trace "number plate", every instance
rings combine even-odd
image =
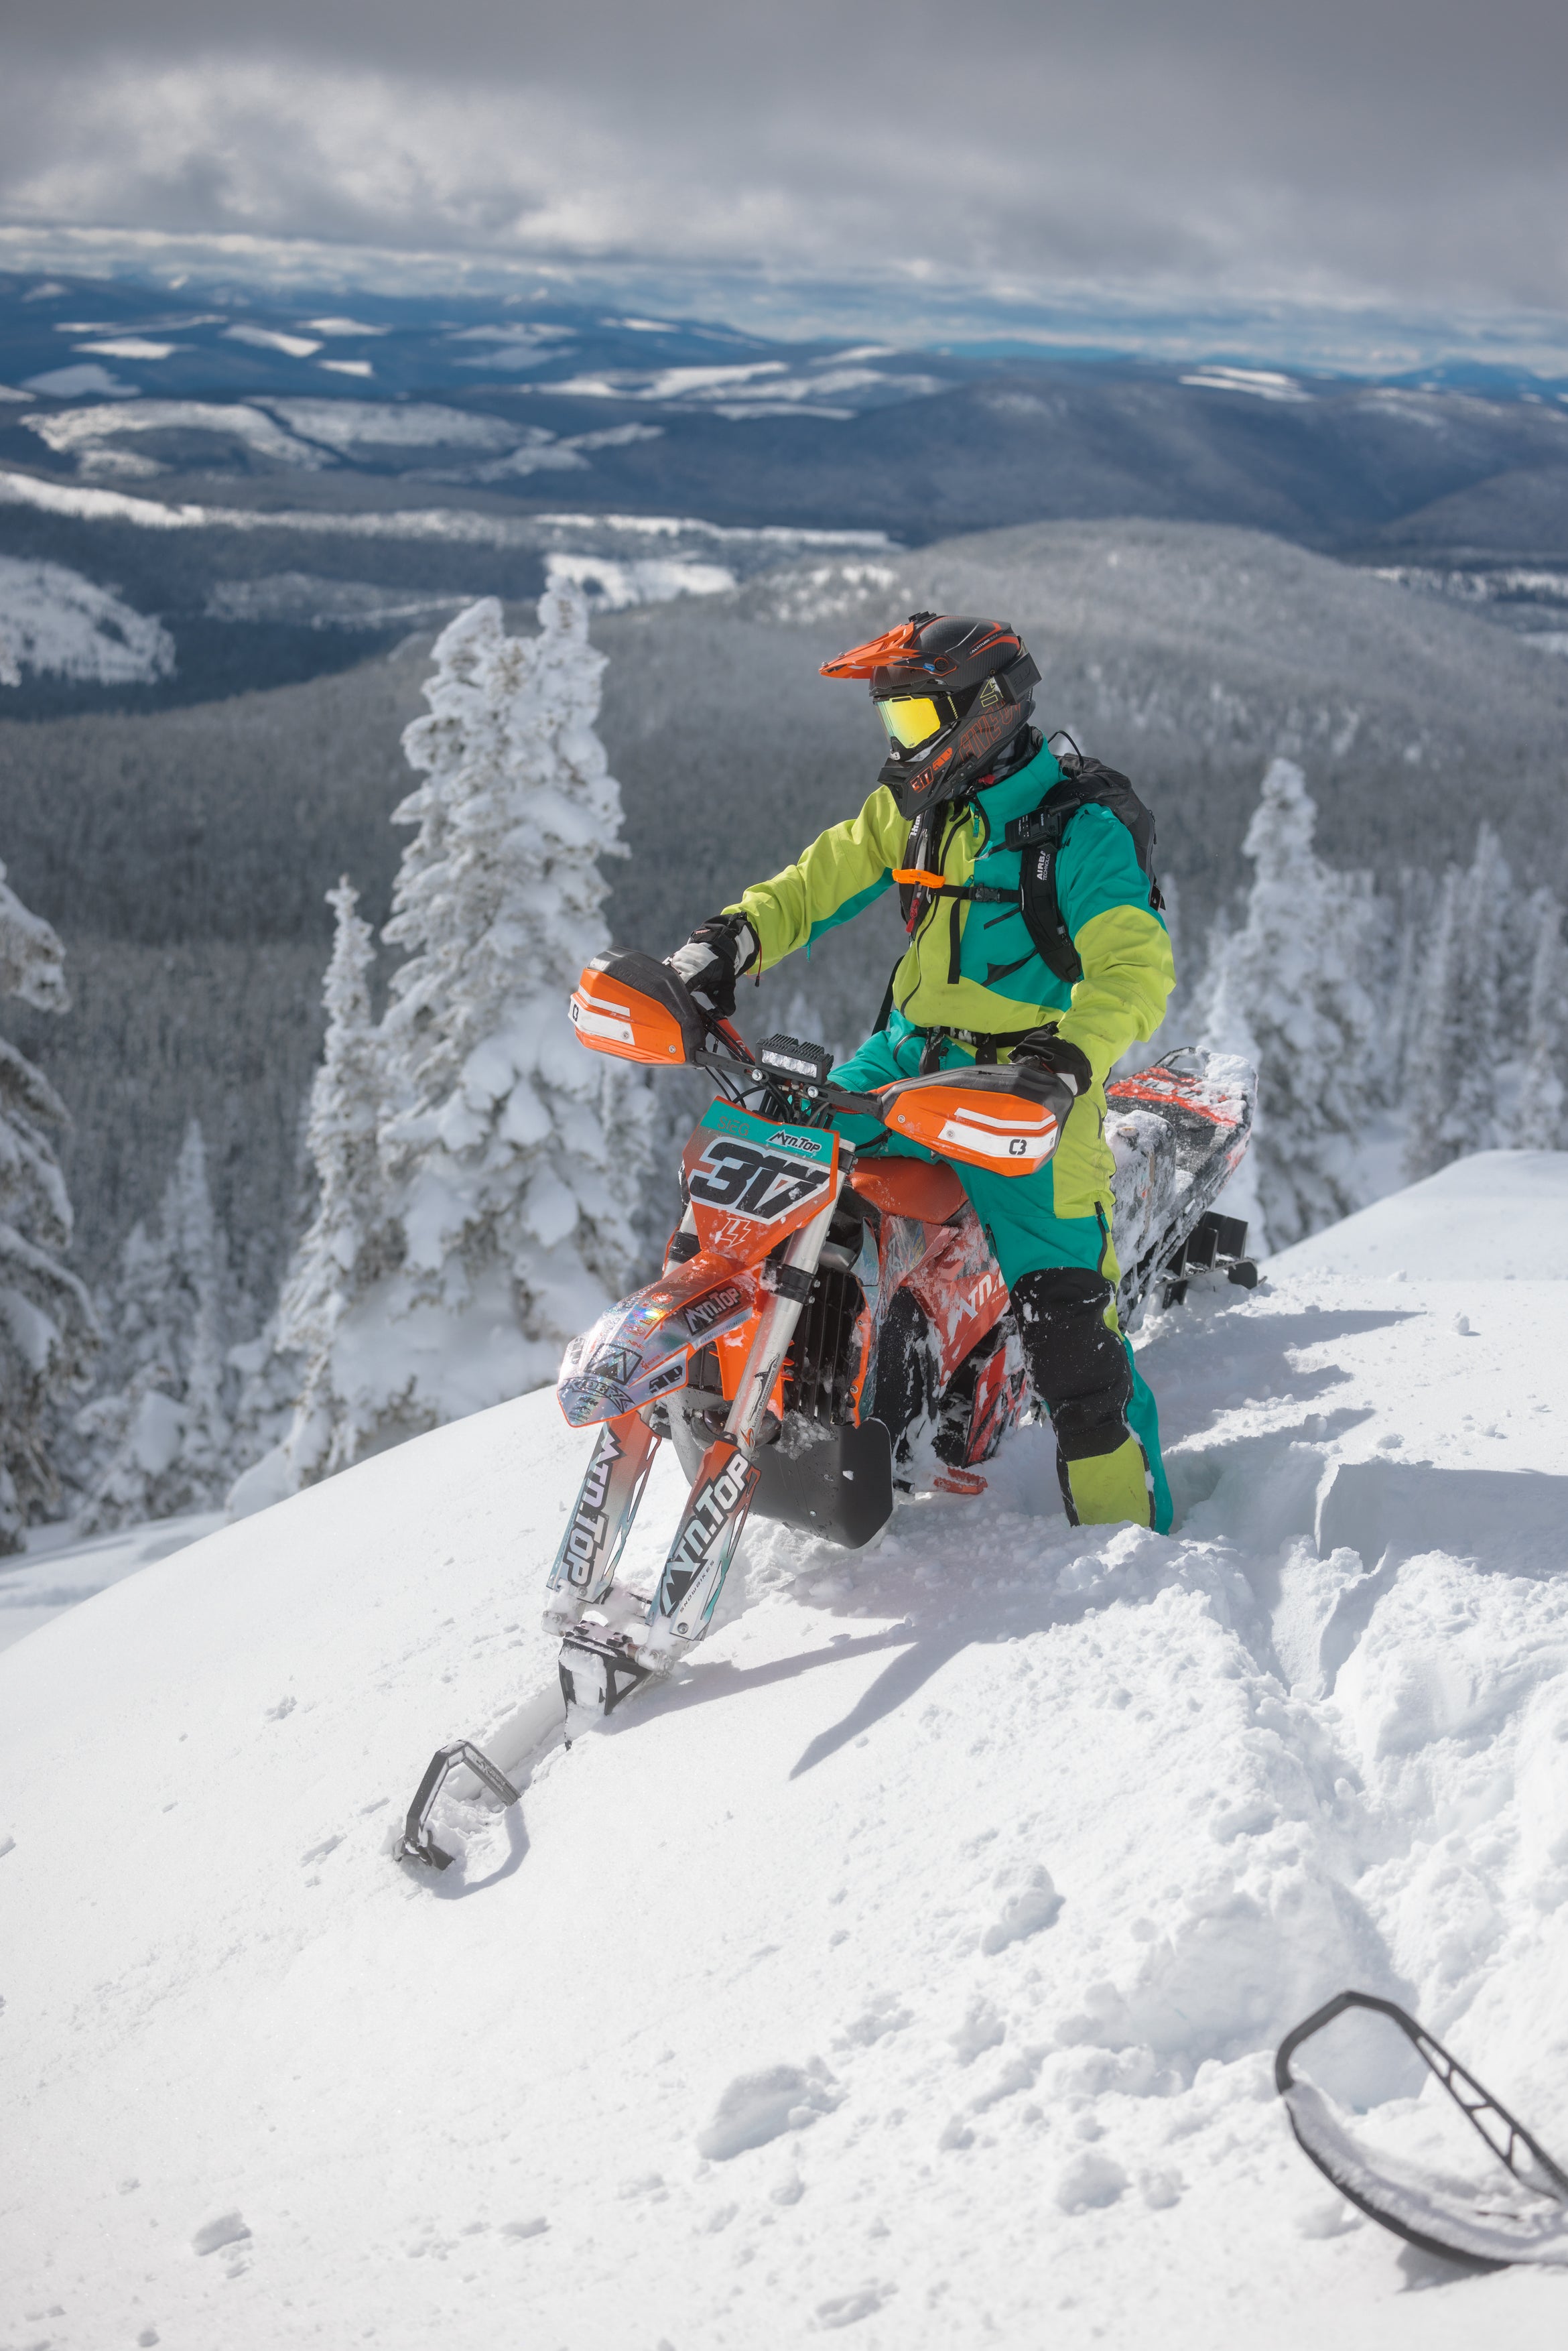
[[[687,1146],[682,1163],[703,1249],[745,1262],[753,1262],[821,1211],[836,1189],[838,1143],[833,1132],[782,1124],[721,1102],[712,1104]]]

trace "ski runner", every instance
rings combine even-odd
[[[1054,896],[1082,977],[1063,979],[1042,956],[1021,897],[1028,843],[1007,845],[1008,826],[1034,814],[1065,771],[1030,719],[1040,674],[1014,629],[985,620],[925,613],[821,666],[822,676],[865,678],[888,737],[888,758],[859,815],[827,830],[791,864],[700,925],[668,962],[716,1013],[734,1015],[738,977],[765,969],[855,915],[892,886],[899,887],[911,942],[894,971],[878,1029],[834,1076],[847,1089],[870,1091],[902,1077],[969,1062],[1029,1058],[1060,1074],[1076,1096],[1056,1154],[1033,1176],[1004,1177],[969,1165],[956,1166],[1011,1292],[1037,1397],[1053,1420],[1063,1501],[1074,1524],[1133,1521],[1167,1531],[1172,1518],[1153,1395],[1139,1374],[1117,1318],[1112,1227],[1113,1158],[1103,1138],[1105,1079],[1124,1050],[1158,1027],[1175,977],[1160,898],[1125,820],[1092,800],[1071,815],[1055,851]],[[877,1134],[871,1122],[841,1115],[834,1123],[856,1144]],[[930,1157],[918,1146],[891,1137],[890,1151]]]

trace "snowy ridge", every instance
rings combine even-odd
[[[982,1500],[915,1499],[873,1553],[848,1557],[767,1528],[747,1537],[719,1627],[687,1675],[565,1752],[537,1593],[587,1449],[541,1395],[435,1432],[144,1570],[0,1658],[6,2031],[28,2158],[1,2221],[0,2340],[71,2351],[141,2335],[254,2347],[363,2336],[392,2344],[785,2345],[847,2326],[876,2351],[1000,2343],[1366,2347],[1560,2341],[1567,2282],[1549,2270],[1457,2282],[1356,2217],[1298,2154],[1270,2083],[1281,2032],[1347,1982],[1408,2004],[1561,2154],[1568,2138],[1568,1581],[1563,1574],[1568,1441],[1560,1283],[1345,1277],[1321,1263],[1156,1320],[1141,1355],[1162,1403],[1181,1516],[1175,1536],[1065,1526],[1039,1433],[1019,1435]],[[527,1785],[515,1812],[451,1804],[436,1827],[460,1861],[439,1881],[400,1874],[385,1849],[432,1746],[463,1731]],[[1302,2067],[1396,2158],[1431,2163],[1436,2121],[1398,2043],[1323,2037]],[[677,1481],[661,1457],[630,1562],[645,1578],[673,1522]],[[1562,1221],[1568,1163],[1539,1154],[1538,1226]],[[1456,1253],[1476,1212],[1454,1203]]]
[[[138,612],[113,591],[61,565],[0,556],[0,687],[19,685],[24,669],[102,684],[151,683],[174,673],[174,640],[156,619]]]

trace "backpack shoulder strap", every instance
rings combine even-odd
[[[1139,868],[1149,883],[1149,907],[1155,912],[1164,906],[1154,866],[1155,830],[1153,815],[1136,794],[1128,778],[1096,760],[1070,755],[1061,760],[1062,777],[1034,810],[1008,822],[1003,845],[1020,850],[1020,910],[1033,943],[1048,967],[1061,979],[1071,985],[1082,977],[1082,967],[1063,918],[1056,884],[1056,862],[1068,825],[1085,806],[1101,806],[1115,816],[1132,835]]]

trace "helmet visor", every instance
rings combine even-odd
[[[946,697],[904,696],[878,699],[876,705],[894,747],[906,753],[930,740],[952,721],[952,707]]]

